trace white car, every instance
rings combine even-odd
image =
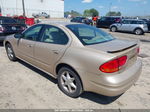
[[[123,21],[119,23],[115,23],[110,26],[110,31],[114,32],[118,31],[131,32],[136,34],[137,35],[141,35],[145,33],[146,32],[148,32],[148,27],[146,23],[142,20],[130,19],[123,19],[125,20],[121,20]]]

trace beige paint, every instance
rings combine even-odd
[[[64,63],[70,66],[77,72],[81,79],[83,85],[84,91],[90,91],[109,96],[115,96],[121,94],[127,90],[138,78],[141,72],[142,65],[141,60],[137,59],[137,57],[136,48],[139,47],[139,44],[129,49],[116,53],[107,53],[108,47],[111,50],[117,49],[119,47],[125,47],[126,45],[125,43],[129,44],[130,43],[135,43],[133,42],[125,41],[116,39],[110,42],[104,43],[97,45],[88,46],[84,46],[70,30],[66,28],[64,24],[50,24],[60,28],[66,33],[69,39],[69,41],[67,45],[60,45],[37,42],[20,39],[13,38],[13,36],[7,37],[5,41],[4,42],[4,46],[8,41],[12,45],[15,53],[17,57],[44,71],[54,77],[57,78],[56,67],[60,64]],[[101,72],[99,69],[100,65],[110,60],[123,56],[123,55],[127,55],[128,59],[126,64],[124,68],[118,72],[112,73],[110,74]]]

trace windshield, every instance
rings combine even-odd
[[[65,26],[70,29],[78,38],[82,43],[84,45],[89,45],[96,44],[104,42],[110,41],[116,38],[114,38],[114,37],[109,34],[108,34],[105,32],[97,28],[90,26],[82,24],[74,24],[70,25]]]

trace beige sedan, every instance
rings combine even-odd
[[[56,23],[54,24],[37,24],[29,28],[22,33],[9,36],[4,42],[8,57],[11,61],[15,61],[18,59],[22,60],[47,73],[58,80],[58,85],[61,91],[67,95],[71,97],[78,97],[84,91],[89,91],[108,96],[115,96],[119,95],[123,93],[135,83],[140,75],[142,66],[141,61],[137,58],[139,50],[139,46],[138,42],[124,40],[120,40],[115,38],[109,34],[106,33],[101,30],[94,27],[82,24],[74,23]]]

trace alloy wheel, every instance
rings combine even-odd
[[[143,34],[142,33],[141,29],[137,29],[135,32],[136,36],[137,35]]]
[[[7,53],[9,58],[12,59],[13,59],[14,56],[12,48],[9,46],[7,48]]]
[[[112,27],[111,30],[112,32],[116,32],[117,28],[116,27]]]
[[[69,71],[64,71],[61,76],[61,82],[62,86],[66,92],[71,93],[72,93],[76,92],[77,87],[75,79],[71,74],[72,73],[67,72]]]

